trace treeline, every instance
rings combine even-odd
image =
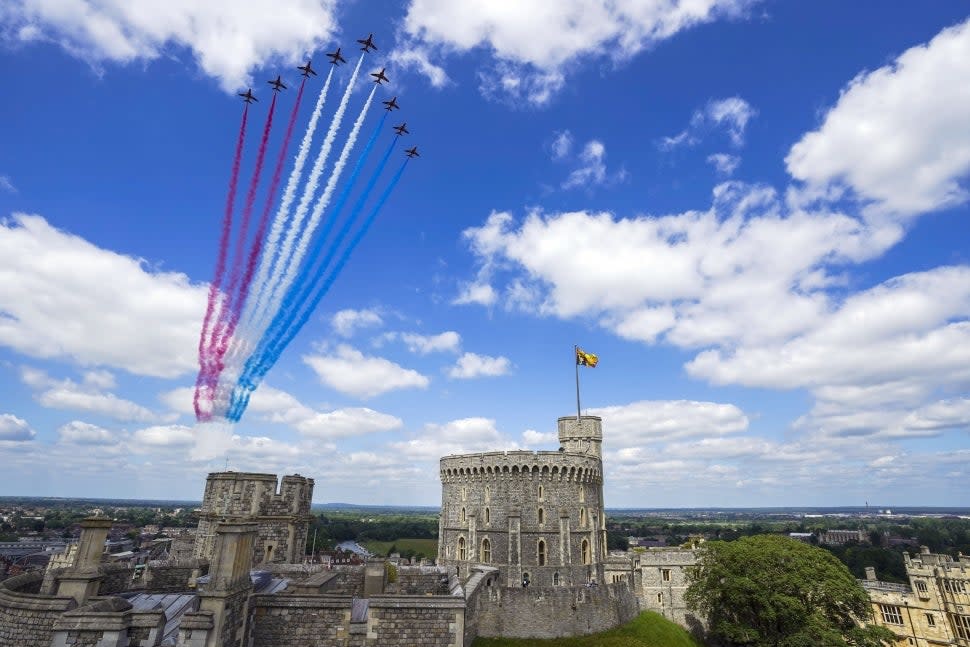
[[[316,550],[330,550],[336,544],[347,540],[366,541],[370,540],[383,541],[393,541],[403,538],[436,539],[438,535],[438,518],[423,517],[419,518],[402,516],[365,518],[338,517],[334,515],[320,514],[312,522],[309,533],[311,542],[316,536]]]

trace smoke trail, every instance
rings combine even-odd
[[[213,387],[221,369],[220,363],[225,352],[224,345],[226,340],[224,336],[230,321],[238,315],[239,301],[242,296],[238,290],[243,267],[243,254],[248,236],[248,231],[264,162],[278,95],[274,93],[267,116],[254,168],[245,202],[233,257],[232,269],[226,301],[214,327],[209,345],[213,358],[208,377],[209,387]]]
[[[239,337],[239,345],[230,350],[229,362],[233,364],[239,352],[239,347],[254,336],[250,334],[253,320],[260,318],[261,307],[265,306],[266,295],[270,288],[268,284],[278,272],[279,268],[274,267],[274,260],[282,262],[282,257],[273,255],[279,249],[279,242],[301,179],[304,166],[308,158],[313,136],[324,106],[333,74],[333,67],[331,67],[312,114],[298,152],[279,207],[276,214],[267,239],[254,282],[256,297],[248,301],[241,318],[242,333]]]
[[[305,77],[299,88],[280,149],[257,229],[251,245],[235,308],[231,309],[230,316],[226,331],[216,352],[217,358],[221,361],[227,352],[229,343],[234,340],[234,335],[242,310],[248,302],[250,287],[269,220],[269,216],[280,181],[287,151],[291,140],[306,84]],[[217,387],[213,411],[217,413],[224,404],[219,398],[219,389]],[[213,383],[217,382],[221,376],[223,365],[219,363]]]
[[[220,246],[215,271],[215,275],[209,289],[208,300],[198,347],[200,370],[197,377],[193,399],[193,406],[198,420],[206,413],[200,410],[200,388],[204,374],[207,369],[209,359],[206,344],[209,327],[216,304],[225,270],[226,258],[228,251],[234,205],[246,128],[248,117],[248,111],[249,103],[244,108],[232,166],[220,240]]]
[[[405,159],[393,177],[364,221],[360,229],[354,236],[330,273],[296,323],[289,331],[280,348],[285,348],[306,323],[313,312],[339,275],[352,253],[369,229],[400,179],[410,159]],[[226,418],[233,422],[238,422],[248,405],[251,393],[255,388],[255,383],[246,388],[240,395],[239,402],[234,404]],[[279,358],[278,352],[272,363]]]
[[[320,151],[315,161],[283,244],[278,255],[279,265],[273,273],[273,279],[285,268],[282,279],[267,287],[265,306],[260,308],[259,316],[254,319],[252,328],[247,331],[251,340],[260,337],[266,328],[270,314],[278,308],[283,295],[288,288],[294,274],[302,259],[300,249],[305,252],[306,242],[313,234],[316,224],[314,220],[303,228],[303,223],[319,182],[323,167],[331,149],[345,111],[364,56],[362,53],[352,75],[339,105],[334,115]],[[296,254],[291,254],[297,234],[301,234]]]
[[[349,134],[339,157],[332,171],[323,194],[314,206],[314,210],[283,278],[277,286],[277,290],[266,316],[260,326],[262,332],[257,348],[246,361],[245,367],[234,390],[238,390],[239,384],[243,382],[259,362],[269,340],[267,329],[271,321],[267,321],[269,313],[276,312],[280,309],[281,302],[286,295],[290,294],[296,274],[306,253],[310,240],[345,165],[357,138],[377,88],[374,86]]]

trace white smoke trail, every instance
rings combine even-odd
[[[254,350],[279,306],[302,260],[302,254],[291,255],[297,235],[301,234],[297,249],[305,249],[309,240],[312,236],[317,223],[312,221],[306,227],[302,226],[312,200],[318,186],[324,165],[331,149],[345,111],[364,57],[362,54],[353,72],[341,101],[334,115],[319,153],[310,172],[303,194],[295,212],[278,255],[279,262],[274,271],[260,301],[260,307],[245,330],[248,349],[246,355]],[[238,360],[230,374],[225,376],[227,385],[234,384],[239,375]],[[282,279],[272,282],[276,278],[282,275]]]
[[[317,101],[295,159],[293,167],[263,248],[255,279],[251,282],[250,295],[240,316],[236,332],[232,338],[224,360],[224,368],[221,374],[214,398],[213,409],[216,414],[224,413],[232,385],[238,377],[241,359],[249,354],[255,345],[252,333],[253,322],[265,308],[268,291],[272,288],[271,283],[279,271],[275,265],[283,260],[276,252],[294,200],[310,150],[313,137],[325,104],[334,69],[331,67]]]

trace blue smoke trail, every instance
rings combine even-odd
[[[282,344],[278,345],[278,350],[267,364],[266,370],[262,372],[261,378],[268,371],[279,357],[281,349],[286,347],[307,322],[348,261],[351,254],[358,245],[371,226],[404,172],[409,159],[405,159],[358,230],[309,304],[303,311],[298,321],[290,327]],[[248,404],[251,391],[247,389],[237,406],[239,411],[232,411],[236,416],[233,420],[238,421]],[[359,200],[348,220],[353,221],[359,214],[363,205],[363,200]],[[377,177],[388,160],[385,154],[381,167],[374,175],[367,189],[372,189]],[[396,139],[389,150],[393,149]]]
[[[306,261],[285,295],[282,305],[261,337],[256,348],[247,360],[232,395],[227,418],[237,422],[245,409],[245,405],[240,406],[243,393],[248,404],[249,395],[276,360],[266,363],[276,347],[276,343],[296,317],[299,306],[305,301],[310,290],[324,272],[337,247],[346,235],[347,223],[331,245],[332,250],[320,266],[313,261],[321,256],[327,239],[355,184],[371,151],[375,144],[389,113],[385,112],[365,146],[341,193],[321,227]],[[373,187],[373,179],[368,186]]]

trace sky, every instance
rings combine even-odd
[[[600,357],[598,367],[579,369],[583,413],[602,416],[606,507],[970,505],[970,66],[970,16],[964,3],[790,2],[747,0],[507,0],[271,0],[188,2],[12,0],[0,12],[0,495],[200,499],[207,472],[226,469],[308,475],[316,479],[314,501],[401,505],[439,505],[438,458],[451,453],[557,449],[556,419],[576,413],[574,344]],[[223,217],[243,105],[236,93],[250,87],[260,100],[249,108],[236,208],[244,204],[277,73],[289,87],[280,93],[256,204],[261,206],[301,78],[295,67],[311,56],[319,76],[308,79],[283,167],[285,185],[330,65],[324,55],[339,46],[349,62],[335,71],[309,155],[315,160],[342,93],[351,88],[333,150],[343,148],[354,120],[364,119],[347,165],[362,159],[363,139],[376,132],[378,153],[393,142],[389,126],[406,120],[408,130],[381,176],[374,155],[361,167],[381,191],[407,145],[420,148],[329,291],[268,373],[238,424],[197,424],[193,409],[200,335],[219,254]],[[371,33],[378,48],[361,63],[361,76],[385,66],[390,82],[375,89],[374,102],[396,97],[401,107],[379,131],[380,105],[361,111],[373,83],[348,83],[360,54],[354,41]],[[334,151],[320,182],[333,177]]]

